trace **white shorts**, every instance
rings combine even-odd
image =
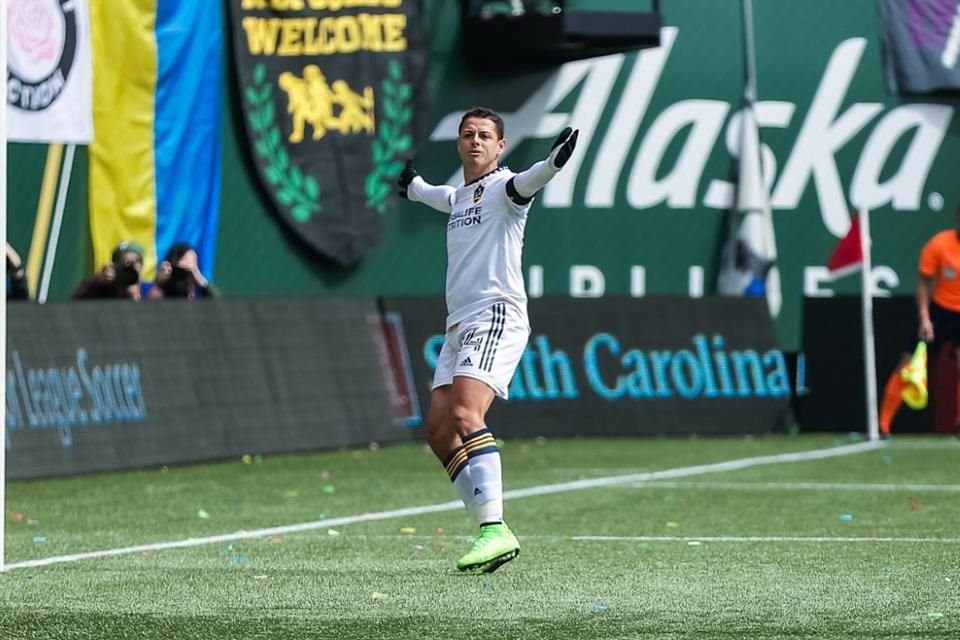
[[[506,399],[512,377],[525,349],[530,333],[527,316],[510,304],[499,302],[457,324],[447,330],[435,371],[432,389],[452,383],[455,376],[463,376],[477,379],[487,384],[497,396]]]

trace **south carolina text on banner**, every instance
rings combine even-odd
[[[91,63],[88,0],[51,0],[44,2],[33,0],[7,0],[1,5],[7,16],[7,51],[8,55],[7,86],[8,137],[11,141],[32,142],[90,143],[93,138],[93,125],[91,101]]]
[[[135,240],[146,248],[143,278],[153,278],[157,261],[175,242],[187,242],[197,248],[203,273],[212,273],[220,197],[221,149],[222,26],[219,2],[167,0],[125,0],[121,2],[95,2],[90,6],[94,65],[94,120],[99,134],[90,150],[90,221],[96,266],[108,262],[113,247],[122,240]]]

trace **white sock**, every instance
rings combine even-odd
[[[471,475],[469,465],[463,468],[454,480],[453,483],[457,493],[466,508],[475,519],[477,519],[476,507],[474,499],[474,485]]]
[[[464,447],[468,455],[470,475],[473,483],[474,513],[480,523],[503,522],[502,476],[501,457],[494,438],[488,429],[484,428],[464,438]]]
[[[443,463],[459,497],[470,514],[476,519],[474,492],[474,487],[465,449],[461,446],[449,454]]]

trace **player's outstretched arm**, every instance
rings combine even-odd
[[[421,202],[441,212],[448,213],[452,211],[455,194],[455,188],[445,185],[435,186],[428,183],[421,178],[414,167],[412,159],[408,159],[405,166],[398,179],[399,195],[415,202]]]
[[[536,163],[526,170],[513,177],[507,184],[507,195],[517,204],[527,204],[539,190],[543,188],[562,168],[571,157],[576,145],[579,132],[567,126],[555,141],[548,156],[545,160]]]

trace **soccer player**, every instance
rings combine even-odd
[[[936,353],[938,346],[950,341],[957,353],[958,370],[960,367],[960,204],[955,210],[955,228],[937,232],[924,246],[919,257],[919,273],[916,291],[918,322],[917,338],[934,345],[930,353]],[[901,405],[903,392],[908,382],[900,373],[910,362],[910,353],[905,352],[895,370],[887,381],[879,419],[880,432],[885,438],[890,435],[892,422]],[[956,391],[958,414],[955,418],[955,425],[960,429],[960,377]]]
[[[448,214],[446,237],[447,251],[445,340],[437,361],[426,424],[426,436],[430,447],[442,463],[465,506],[481,527],[469,551],[457,563],[458,570],[491,572],[519,555],[519,542],[503,520],[501,457],[495,439],[484,418],[496,395],[506,399],[508,386],[525,348],[530,331],[521,262],[524,228],[533,198],[568,161],[575,148],[578,132],[567,127],[555,142],[548,157],[518,175],[499,162],[506,145],[503,120],[495,111],[477,107],[462,115],[456,147],[463,166],[464,184],[458,188],[430,185],[420,177],[409,159],[398,181],[401,196]]]

